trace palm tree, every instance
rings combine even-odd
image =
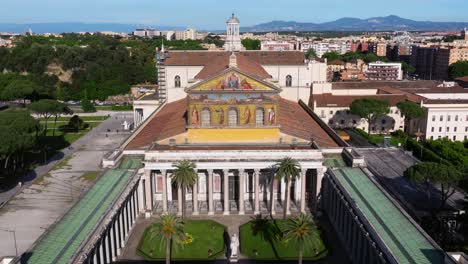
[[[287,208],[290,202],[289,194],[290,186],[291,181],[296,179],[300,177],[300,172],[301,168],[297,160],[295,160],[289,157],[285,157],[276,163],[276,176],[279,181],[284,180],[286,184],[285,192],[285,196],[286,202],[283,206],[283,220],[286,220],[287,212]]]
[[[198,176],[195,170],[196,166],[193,162],[187,160],[183,160],[179,162],[172,165],[175,168],[171,177],[172,183],[182,190],[182,220],[185,216],[185,203],[186,197],[185,193],[188,188],[192,188],[195,183],[196,183]]]
[[[288,240],[292,240],[296,242],[298,247],[299,252],[298,263],[302,264],[302,258],[304,247],[305,245],[314,247],[317,251],[317,244],[316,242],[320,240],[318,232],[316,232],[314,222],[311,217],[303,213],[294,218],[289,218],[287,221],[284,239]]]
[[[155,228],[151,229],[150,237],[151,241],[154,237],[161,238],[161,243],[165,242],[166,246],[166,264],[170,264],[171,252],[171,245],[173,241],[177,242],[181,241],[185,239],[185,234],[184,225],[183,221],[179,218],[173,213],[168,213],[161,215],[160,219],[159,228],[155,229]]]

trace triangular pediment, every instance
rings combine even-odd
[[[194,92],[201,91],[199,92],[214,91],[232,91],[255,92],[268,92],[279,93],[281,89],[272,84],[243,72],[236,68],[232,67],[225,70],[213,77],[202,81],[196,84],[191,87],[187,88],[186,92]]]

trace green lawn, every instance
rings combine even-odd
[[[176,260],[208,260],[215,259],[223,255],[225,251],[225,246],[223,234],[225,230],[224,226],[214,221],[208,220],[187,220],[185,223],[186,232],[193,236],[193,243],[183,246],[173,243],[171,254],[171,259]],[[150,231],[152,229],[159,228],[159,223],[154,223],[148,227],[147,227],[139,243],[137,250],[137,254],[148,260],[160,260],[165,259],[165,244],[160,242],[162,241],[156,237],[151,240]],[[208,251],[211,249],[212,253],[210,257]]]
[[[283,226],[283,220],[270,220],[266,221],[252,221],[240,226],[240,252],[251,259],[262,260],[296,260],[298,257],[298,245],[293,241],[289,241],[285,242],[280,240],[281,229]],[[323,241],[318,237],[312,244],[318,247],[309,246],[304,249],[303,255],[303,259],[308,260],[317,260],[327,256],[328,252]],[[314,231],[320,233],[317,229]]]

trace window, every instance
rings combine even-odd
[[[450,130],[450,128],[448,127],[446,127],[446,132],[449,132]]]
[[[291,75],[287,75],[286,77],[286,81],[285,86],[287,87],[291,87],[292,85],[292,77]]]
[[[180,76],[176,75],[174,79],[174,87],[177,87],[175,88],[181,87],[181,80]]]
[[[209,127],[211,124],[211,113],[209,109],[206,108],[202,110],[201,115],[201,126],[205,127]]]
[[[465,132],[468,132],[468,127],[465,127]]]
[[[236,127],[238,123],[238,113],[236,109],[232,108],[228,111],[228,126],[231,127]]]
[[[356,120],[352,120],[353,124],[356,124],[358,122]]]
[[[467,136],[465,134],[464,138],[465,142],[467,140]]]
[[[454,127],[454,132],[457,132],[457,127]]]
[[[443,116],[441,114],[440,118],[440,121],[443,121]]]
[[[431,136],[430,139],[433,140],[433,138],[435,137]]]
[[[390,110],[390,114],[393,114],[393,110]]]
[[[438,136],[438,139],[441,139],[441,136]]]
[[[432,121],[435,121],[436,118],[434,114],[432,117]],[[467,117],[468,117],[468,116],[467,115]]]
[[[331,125],[333,124],[333,120],[330,119],[329,122],[330,126]]]
[[[341,119],[340,121],[340,125],[341,123],[343,125],[345,122],[345,120]]]
[[[456,136],[453,136],[453,141],[456,141]]]
[[[442,132],[442,127],[439,127],[439,132]]]
[[[451,121],[451,116],[449,115],[448,114],[447,121]]]
[[[330,115],[334,114],[333,113],[333,111],[330,111]]]
[[[458,121],[458,115],[455,115],[455,121]]]
[[[383,125],[386,124],[386,120],[384,119],[382,119],[381,122]]]
[[[434,132],[434,127],[432,127],[431,130],[431,132]]]
[[[256,125],[259,126],[263,126],[264,124],[264,112],[263,108],[257,108],[255,114]]]

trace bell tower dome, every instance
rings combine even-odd
[[[237,17],[235,17],[234,12],[231,17],[226,21],[227,28],[226,35],[226,41],[224,47],[225,51],[238,51],[243,50],[243,47],[241,43],[240,36],[240,23]]]

